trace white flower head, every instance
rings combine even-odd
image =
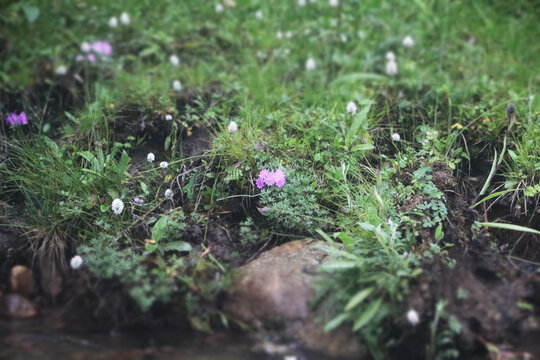
[[[398,133],[394,133],[392,136],[392,140],[397,142],[401,140],[400,135]]]
[[[261,59],[265,59],[266,58],[266,54],[262,51],[257,51],[256,56]]]
[[[172,83],[172,88],[176,91],[178,92],[182,90],[182,85],[180,81],[178,80],[174,80]]]
[[[415,43],[413,38],[409,35],[408,35],[404,37],[402,42],[403,46],[408,47],[408,48],[413,47]]]
[[[154,154],[150,152],[150,153],[147,154],[147,158],[146,158],[148,162],[153,163],[151,162],[155,161],[155,156]]]
[[[224,11],[224,7],[221,3],[217,3],[215,6],[215,12],[218,13],[222,13]]]
[[[306,36],[311,34],[311,29],[307,28],[304,30],[304,35],[306,35]]]
[[[83,260],[81,256],[77,255],[75,255],[75,256],[71,258],[70,263],[71,268],[75,270],[79,268],[80,268],[83,263]]]
[[[287,31],[285,34],[285,36],[288,40],[289,39],[293,37],[293,33],[291,31]]]
[[[385,69],[387,75],[392,76],[396,75],[398,71],[398,67],[396,61],[394,60],[388,60],[386,64]]]
[[[282,32],[278,30],[276,34],[276,38],[279,40],[283,39],[283,34]]]
[[[407,319],[411,325],[415,326],[416,325],[420,322],[420,318],[418,313],[414,309],[410,309],[407,313],[406,315]]]
[[[174,120],[173,119],[173,116],[171,114],[167,114],[166,116],[165,114],[165,120],[170,121]]]
[[[387,61],[395,61],[396,58],[394,53],[392,51],[388,51],[385,56]]]
[[[174,193],[173,195],[173,190],[169,189],[166,189],[165,193],[164,194],[165,198],[170,199],[168,200],[172,200]]]
[[[297,0],[297,3],[299,7],[304,7],[306,4],[306,0]]]
[[[120,16],[120,20],[121,24],[125,25],[129,25],[130,23],[130,17],[128,13],[126,12],[122,12]]]
[[[121,199],[117,198],[113,200],[111,207],[112,210],[115,215],[120,215],[122,212],[124,208],[124,204]]]
[[[228,126],[228,131],[232,134],[236,133],[238,130],[238,126],[236,122],[235,121],[231,121]]]
[[[112,28],[116,28],[118,25],[118,19],[114,16],[110,18],[108,22],[108,26]]]
[[[91,45],[87,42],[83,42],[80,47],[82,51],[86,53],[90,51],[91,49]]]
[[[305,65],[306,70],[309,71],[315,70],[316,66],[316,63],[314,59],[310,58],[308,58]]]
[[[236,7],[236,2],[233,0],[223,0],[223,3],[225,7]]]
[[[347,113],[352,114],[354,115],[357,111],[357,106],[354,101],[350,101],[347,105]]]
[[[166,169],[167,169],[169,164],[167,163],[169,162],[163,161],[161,162],[160,162],[159,166],[161,167],[159,168]]]
[[[68,70],[66,66],[65,65],[61,65],[57,67],[56,67],[54,72],[55,72],[56,75],[64,75],[66,74]]]
[[[332,7],[337,7],[339,4],[339,0],[329,0],[329,5]]]
[[[348,42],[348,39],[346,35],[345,34],[341,34],[340,37],[342,43],[344,43]]]
[[[169,61],[171,64],[172,65],[176,67],[177,66],[179,66],[180,62],[180,60],[178,56],[173,54],[169,57]]]
[[[262,20],[264,16],[263,12],[260,10],[258,10],[255,14],[255,18],[259,20]]]
[[[360,29],[357,33],[358,37],[363,40],[366,38],[366,34],[365,31],[361,30]]]
[[[290,54],[290,48],[284,48],[283,50],[283,54],[286,56]]]

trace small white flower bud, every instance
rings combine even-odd
[[[155,155],[152,153],[148,153],[147,156],[147,161],[151,163],[155,160]]]
[[[228,131],[232,134],[236,133],[238,130],[238,126],[236,122],[235,121],[231,121],[228,126]]]

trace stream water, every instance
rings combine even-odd
[[[311,353],[295,347],[282,351],[284,347],[269,343],[257,344],[247,336],[227,334],[197,335],[185,335],[168,331],[143,331],[124,333],[92,332],[90,324],[79,324],[75,326],[68,326],[52,316],[42,316],[26,320],[0,319],[0,360],[59,360],[70,359],[77,360],[104,359],[127,360],[231,360],[244,359],[248,360],[265,359],[330,360],[327,356]],[[264,352],[260,348],[265,348],[273,353]]]

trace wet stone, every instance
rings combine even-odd
[[[323,330],[323,323],[315,321],[321,314],[310,306],[315,295],[314,283],[316,279],[316,269],[328,259],[326,254],[320,247],[323,242],[307,239],[290,242],[263,253],[258,258],[239,268],[233,279],[233,286],[224,309],[229,316],[251,325],[263,332],[274,331],[280,336],[283,342],[296,342],[307,349],[325,353],[333,357],[361,359],[366,357],[366,350],[355,335],[343,328],[328,333]]]
[[[9,279],[11,292],[13,293],[22,295],[26,297],[30,296],[34,292],[35,286],[33,274],[31,270],[24,266],[18,265],[11,268]]]
[[[14,318],[29,318],[35,316],[37,312],[33,304],[26,298],[18,294],[10,294],[5,296],[4,301],[5,309],[8,315]]]

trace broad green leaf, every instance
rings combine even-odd
[[[379,309],[380,306],[382,302],[382,299],[378,299],[370,303],[366,309],[358,318],[355,322],[353,326],[353,331],[359,330],[361,328],[368,324],[371,319],[372,319]]]
[[[28,22],[31,23],[35,22],[39,16],[40,15],[40,11],[37,7],[29,5],[23,5],[23,8],[22,8]]]
[[[325,325],[324,330],[328,332],[331,331],[341,325],[344,321],[348,319],[348,314],[346,313],[344,313],[337,316],[330,321]]]
[[[374,290],[374,289],[375,288],[372,287],[361,290],[356,295],[351,298],[345,307],[345,311],[349,311],[355,307],[368,297]]]
[[[188,243],[183,241],[176,241],[168,243],[163,247],[167,251],[171,251],[188,252],[192,250],[192,246]]]
[[[158,242],[163,238],[165,237],[166,233],[166,229],[169,222],[170,221],[171,221],[168,215],[163,215],[155,224],[152,229],[151,234],[152,232],[152,239],[157,242]]]
[[[149,189],[147,184],[141,181],[140,183],[141,187],[142,190],[145,195],[148,195],[149,193]]]
[[[129,166],[131,159],[128,155],[126,151],[124,150],[122,153],[121,157],[116,170],[119,175],[124,174],[127,170]]]
[[[374,148],[376,147],[371,144],[360,144],[355,146],[350,150],[353,152],[360,151],[364,151],[376,149]]]

